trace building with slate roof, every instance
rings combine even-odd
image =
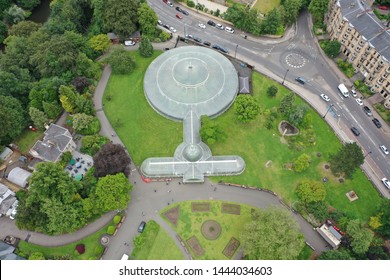
[[[67,129],[62,127],[55,124],[51,124],[49,128],[46,130],[45,135],[42,141],[41,140],[37,141],[30,151],[30,154],[37,158],[41,159],[48,162],[57,162],[60,158],[63,153],[67,151],[71,152],[75,150],[76,146],[71,134]]]
[[[13,209],[16,208],[17,204],[17,200],[15,196],[15,193],[12,191],[6,186],[1,183],[0,184],[0,217],[3,216],[10,216]]]
[[[0,241],[0,260],[25,260],[25,259],[15,254],[14,252],[16,248],[13,246],[6,243],[2,241]]]
[[[337,40],[342,44],[341,48],[341,52],[347,57],[347,61],[351,63],[355,69],[356,73],[361,73],[364,77],[365,84],[370,87],[371,91],[380,94],[385,100],[384,104],[386,108],[390,108],[390,30],[376,17],[371,8],[365,1],[353,0],[331,0],[328,14],[326,19],[327,29],[331,39]]]

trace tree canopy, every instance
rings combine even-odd
[[[245,256],[249,259],[256,260],[291,260],[297,258],[304,246],[304,238],[300,231],[298,224],[293,218],[290,213],[283,209],[275,208],[269,208],[271,209],[255,211],[252,221],[246,224],[240,236],[241,236],[242,244]]]
[[[118,47],[113,50],[110,55],[107,59],[107,62],[111,65],[112,69],[112,72],[116,74],[128,74],[132,72],[135,68],[135,62],[130,53],[122,48]]]
[[[322,201],[325,199],[326,195],[326,190],[322,182],[317,181],[313,181],[305,180],[300,183],[297,187],[296,192],[301,201],[305,203],[309,203]]]
[[[237,116],[238,120],[242,121],[243,122],[248,122],[256,118],[259,113],[260,109],[260,107],[254,97],[248,94],[240,94],[236,99],[234,105],[235,113]]]
[[[332,154],[330,157],[331,170],[334,175],[340,175],[344,174],[347,178],[353,177],[352,176],[355,171],[364,161],[364,156],[360,146],[358,146],[356,142],[352,143],[348,143],[343,146],[336,154]]]
[[[357,254],[363,254],[367,252],[369,248],[374,236],[373,232],[369,229],[362,226],[359,220],[352,220],[348,222],[347,229],[347,234],[351,237],[352,241],[351,240],[352,251],[356,253]]]
[[[95,154],[94,158],[94,164],[95,170],[94,175],[97,177],[103,177],[107,175],[112,175],[123,172],[127,177],[130,173],[130,168],[129,166],[131,161],[129,156],[121,145],[108,143],[103,145],[101,149]]]
[[[17,99],[10,96],[6,96],[0,95],[0,118],[1,122],[0,137],[0,145],[2,144],[6,145],[18,136],[19,136],[22,131],[25,127],[27,125],[25,116],[25,112],[21,104]]]

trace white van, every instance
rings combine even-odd
[[[344,84],[340,84],[338,87],[339,90],[344,97],[348,97],[349,96],[349,92],[347,88]]]
[[[120,259],[123,260],[128,260],[129,258],[130,257],[126,254],[123,254],[122,258]]]

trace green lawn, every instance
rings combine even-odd
[[[79,241],[62,246],[54,247],[46,247],[26,242],[21,240],[18,246],[18,250],[17,255],[23,256],[27,258],[32,253],[37,252],[42,252],[46,259],[61,259],[84,260],[96,260],[100,258],[103,252],[104,248],[100,243],[100,237],[107,232],[107,228],[111,225],[115,225],[112,221],[111,223],[93,234]],[[85,253],[81,255],[75,250],[76,245],[83,244],[85,245]]]
[[[297,183],[303,179],[321,180],[325,176],[329,177],[329,181],[326,185],[328,192],[326,200],[331,206],[363,221],[367,222],[380,202],[381,198],[361,171],[355,173],[353,180],[347,180],[341,184],[323,167],[331,153],[336,153],[342,144],[320,115],[310,108],[311,121],[316,140],[314,145],[306,146],[301,150],[292,149],[284,142],[277,129],[277,125],[283,117],[279,114],[272,129],[265,129],[266,110],[276,110],[282,97],[288,93],[287,89],[255,72],[253,78],[254,96],[261,106],[262,113],[252,122],[244,124],[237,121],[233,107],[216,119],[228,137],[222,142],[217,142],[210,147],[214,155],[239,155],[245,160],[246,170],[240,176],[220,177],[211,178],[217,182],[221,180],[233,183],[255,186],[273,190],[290,205],[297,200],[295,190]],[[161,52],[157,52],[153,58],[143,59],[137,53],[133,53],[137,64],[137,69],[133,74],[124,76],[111,75],[105,94],[112,97],[110,101],[104,100],[106,114],[129,151],[136,165],[140,166],[143,160],[150,157],[172,156],[176,147],[182,142],[182,124],[164,118],[154,111],[148,103],[144,95],[142,80],[148,64]],[[309,154],[311,160],[310,167],[302,173],[296,173],[286,167],[303,153]],[[279,90],[275,98],[267,97],[266,90],[270,85],[275,85]],[[354,190],[360,198],[352,204],[344,194],[350,190]],[[296,95],[296,103],[301,104],[305,103]],[[272,162],[270,166],[266,167],[268,161]]]
[[[265,14],[272,10],[274,8],[276,8],[280,6],[281,1],[279,0],[257,0],[256,4],[252,7],[264,14]]]
[[[184,257],[179,249],[171,238],[155,221],[151,220],[147,224],[144,231],[141,235],[141,245],[135,247],[132,253],[132,259],[141,260],[183,260]]]
[[[37,131],[32,131],[29,129],[25,129],[21,135],[15,140],[15,144],[19,146],[19,148],[22,154],[28,154],[30,149],[32,148],[36,141],[42,138],[43,136],[43,132]]]

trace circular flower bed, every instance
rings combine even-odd
[[[220,236],[221,232],[221,227],[219,223],[214,220],[206,220],[202,225],[201,230],[202,234],[206,239],[210,240],[214,240],[218,238]]]

